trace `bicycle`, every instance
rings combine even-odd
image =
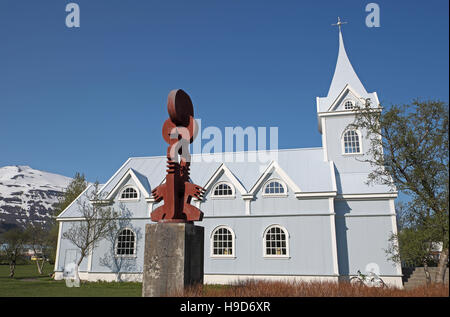
[[[387,287],[386,283],[376,274],[373,272],[369,272],[368,274],[364,274],[359,270],[357,271],[358,275],[351,278],[350,279],[350,283],[353,285],[362,286],[375,287],[379,287],[383,288]]]

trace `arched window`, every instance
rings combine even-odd
[[[213,197],[234,197],[234,190],[231,184],[223,182],[216,185],[213,190]]]
[[[270,180],[265,184],[263,194],[265,196],[283,196],[287,195],[287,189],[283,181],[277,180]]]
[[[129,187],[124,188],[121,193],[120,198],[121,199],[125,200],[138,199],[139,196],[136,188],[131,186],[127,186]]]
[[[348,100],[346,101],[345,101],[344,105],[344,109],[347,110],[353,110],[354,108],[354,102],[352,100]]]
[[[278,225],[274,225],[267,228],[264,234],[263,244],[264,252],[264,257],[289,257],[288,234],[286,229]]]
[[[235,238],[234,233],[231,228],[224,226],[219,226],[212,232],[211,237],[211,257],[234,257],[235,255],[234,246],[234,242]]]
[[[361,149],[360,136],[359,132],[355,130],[349,130],[344,133],[343,138],[343,153],[346,154],[357,154],[361,153]]]
[[[117,238],[116,249],[116,255],[119,256],[134,256],[136,251],[136,238],[135,234],[131,229],[125,228],[120,231]]]

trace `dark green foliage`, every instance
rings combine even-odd
[[[59,202],[54,212],[54,216],[57,216],[73,202],[87,187],[88,184],[86,180],[84,175],[77,172],[71,183],[69,184]]]
[[[51,263],[54,263],[56,255],[57,244],[58,236],[58,231],[59,227],[56,221],[56,217],[62,212],[86,189],[88,184],[86,180],[84,175],[77,172],[71,183],[67,187],[63,195],[60,199],[54,211],[53,217],[49,224],[49,228],[47,236],[47,243],[49,246],[49,253],[48,255]]]

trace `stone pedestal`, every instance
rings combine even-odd
[[[142,297],[153,297],[166,296],[182,290],[187,286],[199,283],[203,284],[204,264],[204,228],[186,223],[157,223],[146,225],[143,276]]]

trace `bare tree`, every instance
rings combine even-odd
[[[128,272],[132,270],[138,270],[135,257],[123,256],[117,254],[118,235],[120,231],[126,228],[132,230],[136,235],[134,243],[140,239],[141,235],[140,228],[134,228],[131,222],[132,213],[122,204],[119,205],[120,211],[120,216],[117,220],[117,231],[110,231],[106,239],[109,243],[109,248],[107,252],[105,252],[104,256],[100,258],[100,263],[101,265],[109,268],[112,272],[116,272],[116,280],[120,282],[122,281],[122,275],[124,272]],[[137,252],[137,245],[135,245],[135,252]]]
[[[12,229],[4,233],[3,233],[1,239],[4,246],[4,251],[9,263],[10,269],[10,273],[9,277],[13,278],[15,274],[16,263],[19,258],[23,255],[24,249],[25,244],[27,239],[26,233],[22,230],[18,229]]]
[[[108,237],[111,233],[117,231],[117,227],[116,223],[117,213],[110,207],[108,207],[102,199],[103,195],[100,195],[98,181],[93,186],[93,190],[85,193],[84,199],[80,199],[78,202],[81,220],[75,221],[69,229],[63,233],[62,238],[68,240],[80,250],[80,257],[77,262],[76,277],[79,280],[78,268],[84,258],[88,255],[91,250],[95,248],[99,241]]]
[[[47,251],[50,249],[48,241],[49,230],[45,228],[42,224],[38,223],[30,223],[26,228],[25,232],[27,240],[26,242],[33,251],[37,268],[39,274],[42,275],[45,262],[48,260],[48,256]]]

